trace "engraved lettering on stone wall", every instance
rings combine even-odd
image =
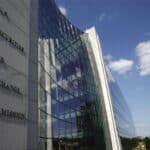
[[[9,117],[18,119],[23,120],[25,119],[25,115],[23,113],[19,113],[11,110],[1,108],[0,111],[0,116]]]
[[[0,14],[4,17],[9,20],[8,13],[1,8],[0,9]]]
[[[15,47],[21,52],[24,53],[24,49],[19,43],[14,40],[7,34],[0,30],[0,37],[1,37]]]
[[[7,90],[14,92],[20,95],[22,95],[21,91],[19,90],[21,89],[11,84],[7,84],[5,81],[1,80],[0,81],[0,87]]]
[[[4,57],[1,57],[0,55],[0,63],[3,64],[5,63],[5,61]]]

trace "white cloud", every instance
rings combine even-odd
[[[108,65],[109,65],[109,68],[113,71],[117,72],[119,74],[125,74],[132,69],[134,62],[131,60],[123,59],[119,59],[121,60],[114,61],[110,61]]]
[[[104,59],[109,62],[110,61],[111,61],[113,57],[111,56],[113,55],[108,54],[104,56]]]
[[[105,19],[106,15],[107,14],[103,13],[101,14],[100,15],[98,19],[100,23],[101,22]]]
[[[60,10],[62,14],[66,16],[67,14],[67,10],[64,6],[60,5],[59,6],[59,10]]]
[[[111,21],[118,17],[119,15],[120,14],[116,13],[107,14],[104,12],[100,14],[98,18],[99,23],[100,22],[107,21]]]
[[[138,44],[136,48],[136,52],[138,57],[139,64],[138,68],[140,72],[140,75],[143,76],[150,75],[150,41],[144,41],[146,42],[142,42]]]

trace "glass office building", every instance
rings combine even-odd
[[[38,146],[39,150],[100,150],[98,149],[106,150],[122,150],[121,140],[124,137],[128,138],[134,136],[134,131],[132,119],[124,99],[115,81],[110,80],[110,73],[104,62],[100,45],[100,41],[94,28],[84,32],[80,30],[68,21],[64,15],[63,16],[53,0],[39,0],[39,30],[38,49],[39,57],[38,55],[39,81],[38,89],[39,115],[39,137]]]
[[[135,134],[132,118],[130,112],[122,94],[105,63],[103,56],[99,38],[94,27],[83,32],[72,24],[59,10],[54,0],[1,0],[0,3],[0,91],[0,150],[101,150],[130,150],[132,149],[130,140]]]

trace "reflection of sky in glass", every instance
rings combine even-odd
[[[41,57],[39,67],[41,79],[40,80],[41,85],[40,86],[41,95],[40,104],[40,115],[41,119],[45,120],[49,117],[52,117],[52,134],[53,142],[54,146],[59,144],[57,141],[67,139],[71,142],[74,141],[78,142],[80,146],[88,150],[93,149],[94,150],[98,150],[99,143],[104,150],[105,148],[104,137],[101,118],[99,112],[99,108],[96,107],[98,94],[96,88],[95,83],[89,61],[88,55],[80,36],[82,32],[71,24],[59,11],[53,1],[47,0],[40,0],[40,13],[39,11],[40,19],[40,23],[39,27],[40,31],[39,36],[40,36],[39,43],[40,55]],[[47,108],[47,104],[49,104],[47,97],[43,93],[51,96],[52,102],[52,112],[53,113],[49,114]],[[46,91],[45,88],[46,83],[45,82],[45,76],[49,76],[51,88],[50,91]],[[40,133],[44,139],[48,138],[46,134],[44,136],[44,133],[48,124],[45,123],[39,128],[44,132]],[[46,71],[44,67],[46,61],[50,63],[50,72]],[[45,49],[46,49],[48,53],[45,53]],[[100,144],[99,139],[101,142]]]
[[[149,93],[150,85],[150,76],[141,76],[140,72],[139,63],[139,59],[137,51],[135,50],[138,44],[143,43],[143,47],[145,45],[144,43],[150,41],[150,30],[149,32],[150,22],[149,16],[150,12],[150,0],[128,0],[124,1],[118,0],[113,1],[99,0],[77,0],[73,1],[61,0],[55,0],[58,2],[58,6],[63,6],[66,10],[67,16],[71,21],[82,29],[86,29],[94,25],[101,38],[102,45],[104,54],[109,56],[110,61],[116,61],[122,59],[128,59],[134,62],[134,64],[130,71],[123,75],[118,74],[117,72],[112,72],[119,85],[132,111],[133,116],[135,123],[137,135],[141,136],[150,135],[150,117],[146,114],[150,114],[150,108],[149,110],[150,102],[150,91]],[[140,58],[144,58],[143,56]]]
[[[114,111],[116,120],[117,126],[120,136],[125,137],[132,137],[136,136],[134,124],[132,116],[127,103],[126,102],[118,86],[116,81],[114,79],[110,71],[106,65],[106,70],[108,78],[110,91],[112,99]]]

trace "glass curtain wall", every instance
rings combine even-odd
[[[106,65],[106,70],[108,78],[109,87],[111,95],[111,96],[113,107],[114,112],[115,116],[116,123],[122,146],[122,149],[125,150],[130,150],[134,148],[135,146],[135,144],[132,138],[134,138],[136,136],[134,124],[133,120],[132,115],[124,97],[117,83],[113,77],[108,67]]]
[[[53,150],[98,150],[100,149],[105,150],[105,144],[104,139],[103,126],[101,118],[101,111],[99,102],[100,102],[98,94],[96,82],[93,75],[88,56],[87,51],[81,39],[82,31],[75,27],[61,14],[53,0],[39,0],[39,69],[39,149],[42,150],[52,149]]]

